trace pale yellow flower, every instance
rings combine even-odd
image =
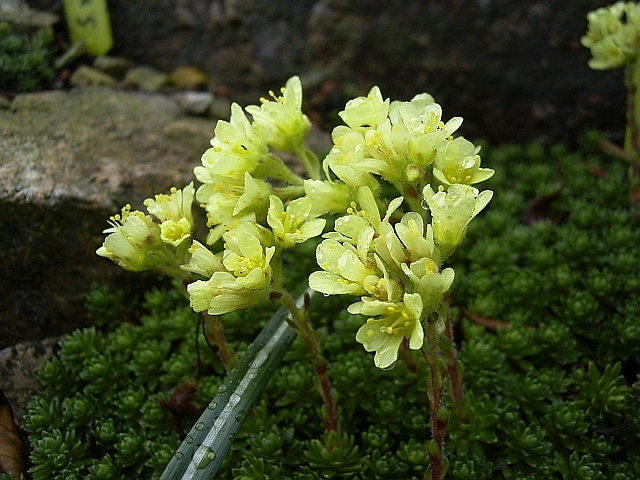
[[[272,228],[276,243],[285,248],[289,248],[306,241],[321,234],[326,223],[326,219],[320,219],[315,217],[310,214],[312,205],[311,200],[305,196],[291,201],[285,210],[281,199],[274,195],[270,195],[270,206],[267,215],[267,222]]]
[[[333,129],[332,136],[334,146],[324,160],[323,165],[326,177],[330,178],[330,171],[334,173],[340,180],[353,189],[356,189],[362,186],[368,186],[372,189],[377,189],[378,183],[372,175],[361,167],[366,158],[372,157],[365,144],[364,138],[362,134],[345,126],[339,126]]]
[[[406,129],[406,146],[402,148],[408,153],[408,163],[421,168],[431,164],[434,159],[437,148],[441,141],[450,137],[462,124],[462,118],[454,117],[445,123],[442,119],[442,108],[438,103],[414,102],[404,102],[398,108],[398,120],[394,127],[396,129]],[[396,149],[401,148],[396,145]]]
[[[250,290],[245,288],[237,282],[237,279],[230,272],[215,272],[210,279],[205,281],[201,280],[191,283],[187,287],[190,299],[190,304],[194,311],[198,312],[205,311],[212,315],[221,315],[232,311],[250,308],[260,301],[266,298],[266,292],[262,290]]]
[[[408,164],[409,159],[406,153],[406,145],[404,139],[408,137],[405,135],[400,136],[401,141],[398,141],[398,137],[399,129],[392,130],[391,122],[387,119],[377,126],[377,128],[369,130],[365,133],[365,144],[371,156],[362,160],[355,164],[355,168],[379,175],[396,185],[402,178]]]
[[[357,248],[348,243],[343,243],[330,239],[326,239],[317,246],[316,257],[318,264],[323,270],[312,273],[309,278],[309,284],[312,289],[328,295],[339,294],[361,295],[367,293],[363,285],[367,277],[373,276],[376,280],[370,279],[369,283],[377,283],[379,277],[374,264],[359,256]]]
[[[389,107],[389,99],[384,100],[378,87],[374,86],[369,92],[366,97],[358,97],[347,102],[344,110],[338,113],[348,127],[361,133],[371,128],[375,128],[387,118]]]
[[[427,93],[421,93],[415,95],[408,103],[414,105],[419,111],[432,104],[435,103],[434,97]],[[400,114],[399,107],[403,105],[405,102],[396,100],[390,103],[388,116],[394,126],[400,122]]]
[[[456,183],[470,185],[484,181],[492,177],[494,173],[493,169],[480,168],[481,160],[479,153],[480,147],[476,147],[473,143],[461,137],[450,140],[444,140],[438,145],[434,161],[433,175],[437,180],[446,185],[450,185]]]
[[[423,315],[426,315],[436,310],[442,303],[444,296],[451,286],[455,276],[454,270],[450,268],[445,268],[440,273],[437,263],[431,258],[424,257],[408,265],[404,264],[402,268],[412,285],[412,290],[420,295],[423,303]]]
[[[319,216],[328,213],[342,213],[347,209],[355,197],[353,189],[349,188],[346,184],[329,180],[314,180],[308,179],[304,181],[304,188],[306,196],[311,202],[311,208],[310,215],[315,216]]]
[[[436,194],[428,184],[422,193],[431,213],[433,232],[444,259],[448,257],[462,241],[466,233],[467,228],[470,222],[489,202],[493,195],[492,191],[486,190],[480,193],[476,188],[467,185],[453,184],[446,191],[441,187]]]
[[[126,205],[122,210],[121,214],[111,217],[110,223],[112,227],[105,229],[103,233],[109,233],[103,244],[96,252],[100,256],[108,258],[116,263],[121,267],[128,270],[137,271],[148,269],[158,263],[150,258],[151,253],[162,247],[161,233],[160,228],[151,217],[139,211],[131,211],[131,205]]]
[[[219,120],[215,128],[215,135],[211,142],[212,148],[206,150],[202,157],[203,167],[196,167],[196,170],[206,168],[211,174],[226,177],[243,177],[245,172],[253,172],[258,166],[262,158],[269,155],[268,146],[263,137],[254,130],[240,106],[234,103],[231,109],[231,117],[229,122]]]
[[[263,180],[253,178],[247,171],[241,179],[223,178],[211,175],[207,172],[200,171],[204,176],[197,177],[201,181],[207,182],[199,188],[195,197],[201,202],[207,211],[208,225],[212,229],[207,239],[207,243],[211,244],[218,240],[226,229],[231,228],[240,221],[255,221],[257,217],[263,216],[266,212],[271,188],[269,184]]]
[[[428,223],[425,230],[423,217],[418,212],[408,212],[402,218],[400,222],[395,225],[395,230],[399,239],[401,240],[409,253],[409,258],[412,262],[422,258],[434,258],[435,246],[432,227]]]
[[[304,141],[311,128],[311,124],[308,118],[301,112],[302,98],[302,86],[299,78],[295,76],[287,81],[286,85],[282,90],[282,96],[276,96],[270,92],[275,101],[261,98],[262,106],[247,106],[245,110],[252,115],[254,121],[253,126],[256,131],[265,138],[267,144],[273,148],[282,152],[297,151],[304,148]]]
[[[245,289],[254,290],[264,290],[265,297],[271,281],[271,271],[270,262],[276,248],[272,246],[265,249],[258,238],[246,230],[230,230],[223,235],[225,243],[225,249],[223,253],[223,263],[226,269],[234,275],[237,283]]]
[[[225,268],[219,255],[215,255],[211,250],[196,240],[194,240],[189,250],[190,256],[188,264],[180,266],[183,270],[201,275],[208,278],[218,271],[225,271]]]
[[[605,69],[614,68],[636,60],[640,46],[639,32],[640,28],[640,8],[636,3],[619,1],[610,6],[597,9],[586,14],[589,24],[587,33],[581,39],[582,45],[590,49],[593,57],[588,63],[592,69]]]
[[[399,197],[391,201],[388,206],[384,217],[382,219],[376,198],[370,188],[365,186],[358,189],[356,198],[357,202],[353,201],[347,209],[347,215],[337,218],[334,224],[334,232],[330,232],[324,235],[325,238],[331,238],[342,242],[345,241],[355,245],[359,244],[359,239],[362,234],[363,229],[370,227],[372,231],[366,235],[381,235],[381,224],[386,224],[382,229],[387,228],[390,217],[399,207],[403,201],[403,197]]]
[[[192,205],[194,198],[195,190],[192,182],[181,190],[172,187],[170,195],[162,194],[155,196],[155,199],[146,199],[144,203],[149,213],[155,216],[160,221],[161,237],[164,242],[173,246],[178,246],[190,237],[193,229]]]
[[[187,285],[191,306],[196,312],[205,311],[213,315],[219,315],[236,310],[249,308],[268,297],[272,273],[270,263],[276,247],[264,248],[257,237],[252,234],[250,229],[239,228],[224,233],[225,246],[222,263],[225,270],[219,270],[218,257],[213,258],[203,252],[199,252],[200,258],[194,262],[194,269],[199,273],[214,270],[209,280],[200,280]]]
[[[369,317],[367,321],[358,331],[356,335],[356,340],[361,343],[368,352],[375,351],[374,363],[379,368],[385,369],[393,367],[397,360],[400,344],[405,338],[409,339],[409,348],[414,349],[420,349],[424,342],[424,332],[421,322],[423,307],[420,295],[405,293],[402,302],[361,301],[351,305],[347,310],[353,314],[361,314]]]

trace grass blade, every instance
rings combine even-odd
[[[207,480],[213,478],[229,449],[233,440],[256,401],[296,336],[294,330],[286,323],[285,316],[290,313],[282,306],[263,329],[218,390],[217,394],[190,431],[161,476],[160,480]],[[298,299],[298,305],[302,306],[304,295]],[[312,294],[309,289],[305,294]]]

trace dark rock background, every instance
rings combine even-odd
[[[193,64],[205,71],[217,83],[229,87],[234,100],[253,102],[269,88],[280,86],[292,74],[301,75],[308,92],[318,91],[332,81],[363,94],[376,83],[387,97],[405,99],[427,90],[443,105],[445,116],[464,116],[463,134],[474,138],[483,137],[496,144],[507,141],[525,142],[535,139],[573,143],[586,129],[595,127],[609,132],[615,141],[623,135],[625,94],[620,71],[595,72],[587,66],[589,51],[578,43],[587,28],[586,13],[607,3],[602,0],[318,0],[283,1],[279,0],[156,0],[144,1],[114,0],[108,1],[115,39],[114,53],[168,71],[180,65]],[[61,14],[60,1],[33,0],[31,6]],[[344,99],[328,97],[324,107],[339,109]]]

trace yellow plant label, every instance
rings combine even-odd
[[[109,15],[106,3],[106,0],[64,0],[64,9],[68,25],[71,42],[75,42],[84,41],[87,46],[87,53],[98,56],[104,55],[113,47],[113,40]]]

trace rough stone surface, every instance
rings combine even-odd
[[[32,396],[43,387],[35,375],[43,364],[53,356],[62,337],[56,337],[37,342],[26,342],[0,350],[0,389],[6,396],[13,410],[15,420],[18,427],[22,426],[24,416],[27,411],[27,406]]]
[[[0,348],[28,340],[35,340],[71,331],[88,323],[83,307],[84,294],[93,282],[100,281],[131,289],[145,282],[144,277],[121,270],[110,262],[94,255],[104,238],[102,230],[108,227],[107,219],[128,202],[135,208],[142,208],[142,201],[173,186],[181,186],[192,180],[192,170],[209,144],[215,125],[213,120],[184,117],[169,96],[116,91],[105,88],[94,87],[67,92],[57,91],[17,96],[9,108],[0,111]]]
[[[306,88],[319,89],[325,82],[339,82],[364,94],[372,84],[380,85],[385,95],[403,100],[427,90],[443,105],[445,117],[464,116],[463,134],[470,137],[483,137],[495,142],[514,141],[525,142],[533,139],[575,141],[584,130],[593,126],[612,132],[614,141],[623,135],[625,94],[620,71],[592,71],[587,65],[589,51],[578,43],[587,28],[586,13],[607,3],[601,0],[385,0],[302,0],[294,2],[282,0],[152,0],[145,2],[110,0],[109,5],[115,40],[114,53],[168,72],[182,65],[196,65],[216,83],[226,85],[236,100],[248,91],[247,101],[253,102],[269,88],[279,87],[291,74],[301,75]],[[32,0],[33,7],[61,14],[60,3],[52,0]]]

